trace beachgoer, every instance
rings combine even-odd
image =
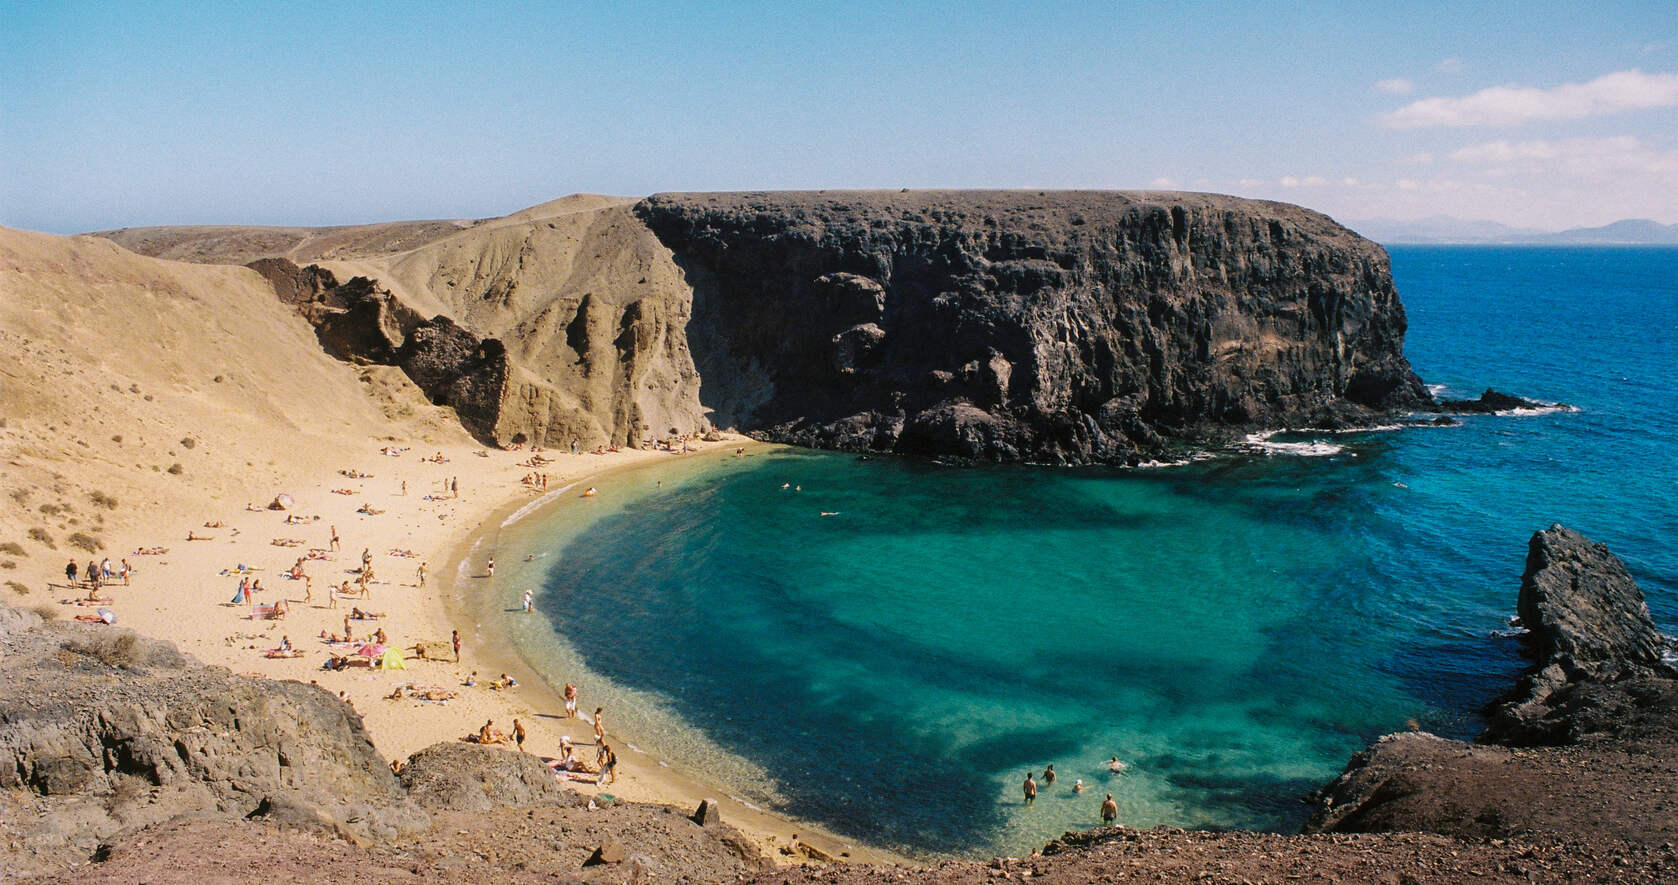
[[[65,572],[68,582],[73,586],[77,583],[78,565],[75,560],[71,559],[67,564],[65,568]]]
[[[527,588],[523,594],[522,601],[523,611],[528,614],[532,611],[532,605],[533,597],[532,590]]]
[[[334,524],[330,528],[331,534],[329,542],[329,548],[333,551],[339,551],[341,542],[339,535]]]
[[[1044,785],[1053,786],[1057,776],[1052,764],[1046,766],[1043,776]]]
[[[460,659],[461,639],[458,630],[451,630],[451,641],[454,653],[454,660],[457,664]]]
[[[1028,772],[1023,785],[1024,801],[1028,804],[1033,802],[1037,796],[1038,786],[1031,772]]]
[[[603,761],[605,744],[605,729],[603,723],[603,707],[597,707],[593,719],[593,728],[597,750],[597,763]]]
[[[1100,815],[1104,824],[1113,824],[1116,820],[1118,811],[1116,803],[1113,798],[1112,794],[1109,792],[1100,807]]]
[[[513,721],[513,730],[514,738],[520,752],[523,752],[523,745],[526,739],[527,734],[525,728],[520,720],[516,718]]]
[[[495,568],[493,555],[487,559],[487,569],[489,577],[493,577]]]
[[[110,559],[106,557],[102,559],[99,567],[102,580],[108,581],[115,576]]]
[[[426,573],[426,563],[422,561],[418,566],[416,571],[417,579],[417,586],[422,587],[425,585]]]
[[[364,572],[370,568],[371,558],[370,548],[364,548],[361,558],[362,568]]]
[[[132,568],[126,559],[121,559],[121,576],[125,586],[129,586],[131,583]]]
[[[1075,780],[1073,787],[1074,793],[1082,793],[1086,788],[1084,781],[1081,778]]]
[[[1120,761],[1116,755],[1111,758],[1107,766],[1109,771],[1115,774],[1124,772],[1127,767],[1126,763]]]
[[[465,682],[464,685],[468,687],[475,687],[477,684],[477,676],[476,671],[472,671]]]
[[[601,746],[602,752],[600,763],[600,770],[596,780],[597,785],[603,786],[615,781],[615,769],[617,762],[617,758],[611,748],[602,742]]]
[[[303,600],[306,604],[312,601],[312,578],[306,575],[304,576],[305,584],[305,599]]]
[[[493,720],[487,720],[480,728],[478,734],[478,742],[482,745],[494,744],[502,742],[500,735],[492,728]]]
[[[578,689],[574,684],[566,683],[564,687],[564,705],[567,718],[575,718],[577,715],[576,707],[578,698]]]

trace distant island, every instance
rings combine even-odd
[[[1537,246],[1604,245],[1678,245],[1678,224],[1663,224],[1649,219],[1624,219],[1598,227],[1582,227],[1553,232],[1530,228],[1517,228],[1486,220],[1464,220],[1442,215],[1406,221],[1383,218],[1344,221],[1345,226],[1383,245],[1533,245]]]

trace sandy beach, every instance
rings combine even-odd
[[[594,769],[591,723],[565,717],[560,693],[540,680],[500,638],[463,621],[459,602],[469,595],[496,591],[488,568],[497,528],[507,515],[567,486],[571,496],[592,487],[609,496],[614,471],[760,445],[742,437],[719,442],[694,442],[697,453],[627,451],[599,454],[544,453],[553,463],[530,467],[531,453],[498,451],[467,445],[414,448],[369,443],[334,455],[313,474],[238,507],[207,505],[200,512],[154,514],[149,532],[118,540],[113,565],[126,559],[134,569],[130,586],[117,582],[101,590],[122,626],[172,640],[199,659],[256,678],[308,681],[345,698],[362,716],[379,752],[394,763],[435,742],[461,740],[487,722],[510,739],[516,718],[526,730],[525,751],[556,758],[562,734],[579,744],[578,757]],[[669,768],[625,746],[634,739],[608,726],[608,740],[620,758],[617,781],[598,788],[588,776],[572,785],[582,792],[687,807],[724,794],[700,775]],[[722,799],[726,816],[776,855],[794,840],[834,857],[880,857],[811,828]],[[356,652],[379,629],[404,656],[405,669],[383,669]],[[332,600],[329,584],[357,590],[363,550],[369,554],[374,575],[367,594]],[[453,629],[463,637],[460,661],[415,656],[415,646],[446,650]],[[94,612],[94,606],[63,604],[76,595],[61,580],[52,589],[65,617]],[[400,687],[449,695],[448,700],[390,696]],[[233,603],[245,576],[261,584],[246,603]],[[348,656],[354,663],[339,671],[321,669],[331,655]],[[548,492],[521,481],[534,473],[546,474]],[[584,683],[578,707],[585,718],[593,709]],[[284,600],[284,618],[264,618],[262,612]],[[503,690],[491,686],[504,673],[519,683]],[[289,508],[268,508],[280,493],[290,497]],[[305,580],[288,576],[300,556]],[[350,643],[330,643],[347,629],[355,635]],[[379,617],[346,620],[356,608]],[[289,642],[295,657],[274,653]]]

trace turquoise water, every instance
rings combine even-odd
[[[1521,668],[1516,640],[1505,636],[1530,533],[1559,520],[1609,544],[1632,567],[1664,629],[1678,624],[1678,423],[1671,412],[1678,351],[1678,250],[1393,248],[1394,273],[1412,320],[1406,352],[1424,379],[1467,397],[1487,386],[1578,406],[1579,412],[1469,419],[1460,426],[1291,439],[1313,455],[1243,452],[1164,470],[957,468],[909,460],[783,450],[742,460],[726,459],[606,485],[601,499],[570,503],[507,530],[498,544],[542,551],[503,587],[536,582],[543,619],[514,623],[514,639],[556,679],[586,674],[585,707],[598,697],[655,757],[709,772],[737,795],[864,841],[919,855],[1021,853],[1068,829],[1096,826],[1102,795],[1113,792],[1124,824],[1295,829],[1309,812],[1300,797],[1331,778],[1371,737],[1415,723],[1449,737],[1475,734],[1480,710]],[[1051,762],[1061,778],[1024,806],[1019,782]],[[1131,767],[1115,777],[1104,766],[1114,754]]]

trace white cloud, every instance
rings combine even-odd
[[[1380,117],[1381,122],[1389,128],[1404,129],[1435,127],[1503,126],[1538,120],[1573,119],[1630,110],[1678,106],[1678,74],[1648,74],[1633,70],[1604,75],[1587,83],[1569,83],[1550,89],[1502,86],[1489,88],[1460,98],[1427,98]]]
[[[1300,187],[1319,187],[1328,183],[1327,179],[1319,176],[1296,177],[1294,176],[1284,176],[1279,180],[1280,185],[1287,188]]]
[[[1435,71],[1440,73],[1453,74],[1460,73],[1463,69],[1463,64],[1460,59],[1452,57],[1441,59],[1435,66]]]
[[[1173,179],[1166,177],[1157,177],[1150,182],[1150,187],[1157,189],[1174,189],[1178,186]]]
[[[1558,176],[1584,181],[1621,181],[1631,177],[1668,183],[1668,195],[1678,193],[1678,150],[1664,150],[1651,146],[1632,136],[1580,137],[1555,140],[1535,140],[1516,142],[1501,140],[1464,147],[1452,153],[1450,159],[1463,164],[1480,166],[1490,173],[1504,175]]]
[[[1373,87],[1378,91],[1390,94],[1408,94],[1414,91],[1415,85],[1411,80],[1404,78],[1390,78],[1377,81]]]

